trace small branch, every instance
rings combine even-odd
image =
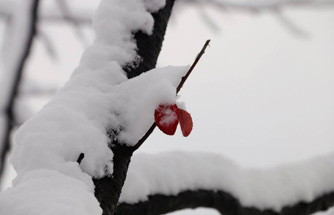
[[[80,165],[84,157],[84,153],[80,153],[80,154],[77,160],[77,164],[78,162],[79,164]]]
[[[45,49],[51,60],[55,61],[59,59],[57,52],[52,40],[49,38],[47,34],[40,29],[37,35],[37,37],[44,45]]]
[[[80,22],[76,20],[75,16],[73,15],[71,10],[69,6],[67,1],[63,0],[56,0],[57,5],[62,15],[64,20],[65,20],[73,26],[74,32],[79,39],[82,43],[83,46],[85,47],[88,43],[83,31],[82,30],[80,24]]]
[[[275,13],[273,13],[279,22],[287,29],[293,33],[299,36],[308,36],[308,32],[307,32],[299,27],[294,23],[285,15],[283,13],[279,8],[277,8],[272,11]]]
[[[156,126],[156,123],[154,122],[149,129],[145,134],[137,143],[133,148],[133,151],[136,151],[146,140],[153,132]]]
[[[195,60],[184,77],[182,79],[180,83],[177,88],[176,92],[178,93],[187,79],[190,75],[193,70],[194,69],[201,58],[210,42],[210,40],[207,40],[202,49],[197,56]]]
[[[176,94],[179,92],[183,85],[186,81],[194,69],[204,53],[210,42],[210,40],[207,40],[203,47],[197,56],[195,60],[184,77],[182,77],[181,81],[178,86],[176,90]],[[154,130],[156,126],[156,123],[154,122],[142,138],[138,141],[136,145],[132,147],[132,150],[135,151],[141,146],[152,133]]]

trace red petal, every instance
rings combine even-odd
[[[162,105],[160,104],[158,108],[155,111],[154,115],[156,124],[161,131],[168,135],[174,135],[177,128],[178,122],[178,109],[176,105],[177,104],[168,104]]]
[[[190,114],[186,111],[181,109],[178,109],[179,121],[182,133],[184,137],[186,137],[191,133],[193,126],[192,118]]]

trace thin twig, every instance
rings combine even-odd
[[[199,54],[197,56],[195,60],[184,77],[182,79],[178,87],[177,88],[176,92],[178,93],[189,76],[193,70],[196,66],[202,56],[205,52],[206,49],[210,42],[210,40],[207,40]]]
[[[77,21],[70,8],[67,1],[63,0],[56,0],[57,5],[59,9],[62,14],[64,20],[68,21],[73,27],[74,28],[74,32],[81,42],[84,47],[87,46],[88,43],[84,33],[81,28],[80,23]]]
[[[85,153],[80,153],[80,154],[77,160],[77,163],[80,165],[82,161],[83,160],[85,155],[83,154]]]
[[[185,76],[182,77],[181,81],[178,86],[176,90],[176,94],[179,92],[183,85],[186,81],[194,69],[201,58],[210,42],[210,40],[207,40],[203,47],[197,56],[195,60],[189,69]],[[132,147],[132,150],[135,151],[141,146],[152,133],[154,130],[156,126],[156,123],[154,122],[142,138],[138,141],[136,145]]]

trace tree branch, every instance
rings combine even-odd
[[[123,68],[129,78],[133,78],[155,67],[157,59],[161,49],[168,21],[174,4],[174,0],[167,0],[165,7],[161,9],[157,12],[152,14],[154,21],[153,32],[151,35],[147,35],[140,31],[134,33],[134,39],[136,40],[137,48],[137,54],[141,59],[140,64],[134,65],[134,62],[130,62],[126,65]],[[98,179],[93,179],[95,186],[95,195],[98,200],[103,211],[103,215],[113,215],[115,211],[126,176],[133,151],[132,148],[113,141],[111,145],[111,149],[114,154],[113,160],[114,168],[113,175]]]
[[[210,40],[207,40],[204,45],[203,47],[197,56],[195,60],[184,77],[182,79],[176,90],[176,93],[178,93],[182,87],[185,82],[188,78],[193,70],[194,69],[201,58],[210,42]]]
[[[56,3],[62,15],[63,19],[67,21],[68,23],[72,25],[74,32],[81,42],[82,42],[83,46],[86,46],[88,43],[84,33],[81,28],[80,23],[74,16],[68,4],[68,1],[62,0],[56,0]]]
[[[29,32],[27,33],[27,37],[23,38],[25,41],[21,55],[18,61],[17,67],[14,72],[13,76],[15,76],[11,85],[11,89],[10,89],[7,103],[4,110],[5,117],[6,122],[5,135],[1,141],[1,146],[2,148],[0,152],[0,159],[1,157],[0,166],[0,179],[4,169],[5,159],[6,155],[9,150],[10,146],[10,140],[11,132],[13,128],[15,123],[14,108],[15,104],[15,100],[18,94],[20,84],[23,72],[32,47],[33,41],[35,37],[37,30],[38,16],[39,0],[33,0],[31,11],[29,19],[30,19],[29,25]],[[12,72],[11,70],[6,72]]]
[[[183,209],[203,207],[216,209],[216,210],[225,215],[309,215],[318,211],[323,211],[328,209],[334,205],[334,192],[325,194],[309,203],[301,202],[291,206],[284,207],[279,213],[268,209],[262,210],[252,207],[248,207],[242,206],[238,200],[230,194],[223,191],[201,190],[197,190],[195,191],[183,191],[176,195],[170,195],[170,196],[158,194],[156,195],[148,196],[148,200],[134,204],[122,203],[117,207],[116,215],[154,215],[163,214]]]

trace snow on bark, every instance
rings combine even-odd
[[[243,207],[254,207],[261,210],[268,209],[279,211],[286,206],[290,206],[303,201],[309,202],[327,193],[334,191],[334,158],[333,154],[321,157],[317,157],[300,163],[288,164],[269,169],[246,169],[240,166],[228,159],[220,155],[208,153],[172,152],[152,155],[148,154],[138,154],[133,156],[131,165],[128,172],[128,176],[125,182],[119,202],[130,203],[130,204],[148,200],[148,196],[152,196],[158,194],[167,195],[176,195],[184,191],[209,190],[226,192],[237,198]]]
[[[109,147],[115,141],[121,144],[132,146],[144,135],[154,120],[154,110],[161,103],[176,103],[176,88],[182,77],[187,72],[187,67],[169,67],[151,70],[129,81],[121,67],[140,60],[136,53],[136,43],[131,33],[141,30],[149,35],[152,31],[154,21],[150,12],[155,11],[164,6],[165,1],[157,0],[111,0],[102,0],[93,21],[93,27],[96,33],[96,38],[93,44],[85,51],[79,64],[70,79],[55,97],[17,131],[14,140],[14,148],[10,160],[18,174],[14,182],[14,187],[0,194],[0,211],[6,208],[5,214],[58,214],[98,214],[102,212],[94,195],[94,187],[91,177],[100,178],[113,174],[113,154]],[[79,205],[89,205],[89,210],[83,212]],[[78,165],[77,160],[82,152],[85,158]],[[34,196],[25,202],[23,196]]]

